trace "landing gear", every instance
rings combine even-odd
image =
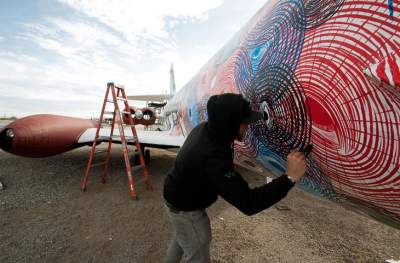
[[[144,151],[144,156],[146,166],[147,165],[149,165],[150,161],[150,151],[151,150],[147,149]]]
[[[151,156],[150,155],[150,150],[148,149],[144,149],[146,148],[142,147],[142,151],[144,158],[146,166],[147,165],[149,165]],[[134,156],[133,161],[134,166],[139,165],[140,165],[140,158],[138,152],[136,151]]]

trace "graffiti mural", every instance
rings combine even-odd
[[[237,161],[266,169],[279,176],[285,169],[285,157],[291,149],[301,149],[310,143],[315,146],[307,161],[308,172],[301,182],[301,187],[330,199],[345,198],[353,199],[400,220],[400,158],[399,154],[400,102],[400,0],[366,1],[288,0],[283,1],[269,1],[243,29],[217,54],[200,71],[176,96],[175,102],[180,105],[179,110],[188,131],[206,118],[205,103],[210,95],[228,92],[240,93],[250,100],[256,110],[263,102],[269,110],[269,122],[254,124],[243,143],[235,146]]]

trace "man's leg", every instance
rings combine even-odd
[[[176,230],[176,239],[178,243],[184,252],[185,257],[188,263],[210,263],[210,254],[211,230],[210,221],[204,209],[191,212],[185,212],[178,214],[178,222]]]
[[[174,236],[170,243],[166,256],[164,260],[164,263],[178,263],[180,262],[183,255],[183,251],[176,239],[176,236],[174,232]]]
[[[164,263],[178,263],[182,254],[179,252],[182,251],[185,256],[187,263],[210,263],[210,255],[209,248],[211,240],[211,229],[210,222],[205,210],[199,210],[191,212],[174,212],[169,209],[167,209],[174,231],[174,237],[170,245]]]

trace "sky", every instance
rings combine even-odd
[[[99,116],[107,82],[113,82],[125,85],[128,95],[155,94],[166,93],[169,89],[169,69],[172,62],[174,66],[177,90],[183,87],[218,50],[223,47],[246,22],[268,1],[266,0],[72,0],[15,0],[11,1],[0,1],[0,117],[7,116],[23,117],[28,115],[45,113],[88,118]]]

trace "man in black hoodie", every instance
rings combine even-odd
[[[173,167],[166,177],[164,188],[164,196],[170,219],[174,229],[174,235],[167,252],[164,262],[169,263],[179,262],[184,254],[188,263],[200,262],[210,262],[209,246],[211,241],[211,231],[210,222],[205,209],[215,202],[219,195],[246,215],[253,215],[279,202],[305,173],[305,155],[300,152],[291,152],[287,158],[287,168],[285,174],[258,188],[250,189],[247,182],[234,170],[232,145],[235,139],[242,140],[249,124],[258,120],[260,114],[251,110],[250,103],[239,94],[224,94],[212,96],[207,103],[208,121],[200,124],[193,129],[186,139],[177,156]]]

